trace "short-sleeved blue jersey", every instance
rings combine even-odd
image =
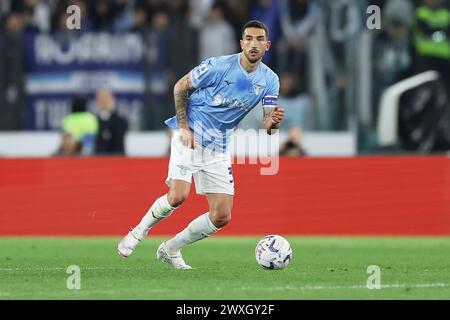
[[[189,126],[194,132],[196,142],[200,142],[205,147],[211,148],[216,151],[225,152],[229,144],[231,135],[241,120],[265,97],[269,97],[268,101],[275,101],[279,94],[279,80],[277,75],[262,62],[253,73],[247,73],[240,63],[240,53],[231,55],[216,57],[207,59],[192,70],[189,75],[193,85],[196,89],[189,98],[188,105],[188,116]],[[177,117],[175,116],[164,122],[171,128],[178,129]]]

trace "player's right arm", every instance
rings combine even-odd
[[[188,118],[188,102],[189,96],[195,89],[191,81],[189,74],[186,74],[175,84],[174,89],[174,95],[176,114],[177,114],[178,126],[180,130],[180,139],[182,144],[190,148],[194,148],[194,136],[192,132],[189,127]]]
[[[203,61],[177,82],[174,88],[175,105],[180,133],[181,140],[184,145],[193,148],[194,146],[194,136],[192,132],[189,128],[188,117],[188,101],[190,93],[191,93],[197,89],[205,88],[214,84],[220,73],[220,69],[216,60],[216,58],[210,58]]]

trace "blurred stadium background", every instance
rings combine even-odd
[[[82,157],[85,162],[96,156],[127,156],[101,164],[106,169],[110,162],[118,172],[107,171],[104,177],[95,160],[70,180],[72,187],[80,184],[79,193],[84,191],[84,179],[98,182],[135,174],[138,180],[142,172],[133,173],[125,167],[136,157],[148,157],[146,169],[153,182],[139,187],[150,196],[164,190],[165,166],[153,158],[168,157],[169,136],[163,121],[174,114],[172,89],[175,82],[206,57],[238,52],[242,25],[249,19],[258,19],[269,25],[272,48],[263,60],[279,74],[281,84],[280,103],[288,112],[280,134],[280,152],[283,156],[279,176],[298,180],[296,188],[317,187],[317,195],[326,196],[315,178],[304,187],[303,165],[315,157],[348,157],[348,164],[341,174],[350,176],[358,165],[363,166],[354,178],[363,186],[404,171],[404,179],[412,179],[419,189],[428,184],[441,195],[436,206],[437,213],[448,219],[449,173],[447,155],[450,148],[450,102],[448,96],[450,72],[450,6],[445,0],[395,0],[377,1],[355,0],[238,0],[129,0],[62,1],[50,0],[1,0],[0,5],[0,157],[1,186],[8,188],[11,182],[28,187],[30,181],[43,188],[53,181],[41,178],[54,174],[56,184],[77,167],[71,161],[59,162],[55,157]],[[382,175],[371,176],[372,160],[359,155],[404,155],[404,165]],[[261,107],[256,107],[241,124],[242,129],[259,128],[262,116]],[[414,175],[407,156],[435,156],[432,168],[419,165]],[[299,190],[285,189],[286,182],[280,178],[279,186],[270,190],[286,190],[284,198],[295,202],[303,195]],[[67,10],[72,4],[80,9],[79,29],[69,29],[73,12]],[[9,210],[21,210],[11,198],[2,197],[2,213],[6,213],[5,204],[11,204]],[[331,171],[320,170],[326,183],[339,185],[340,177],[335,182]],[[249,146],[233,149],[235,156],[250,156]],[[63,204],[72,197],[72,192],[58,196],[46,193],[52,199],[59,198]],[[367,192],[367,197],[374,197],[374,190],[355,187],[354,192]],[[379,191],[396,192],[387,185],[380,185]],[[92,203],[79,212],[99,209]],[[439,177],[428,174],[431,169],[439,171]],[[450,225],[435,223],[449,232]],[[236,173],[254,170],[245,166]],[[237,195],[250,191],[242,186]],[[123,161],[124,167],[114,165],[114,161]],[[380,157],[380,166],[390,167]],[[328,159],[331,164],[347,163]],[[35,158],[24,162],[15,158]],[[14,176],[26,172],[26,178]],[[337,205],[334,200],[329,202],[330,207]],[[88,196],[77,199],[83,203]],[[135,197],[140,192],[130,191]],[[374,204],[366,199],[368,207]]]
[[[280,132],[280,171],[274,176],[259,175],[262,164],[235,164],[236,198],[232,222],[219,235],[256,236],[269,234],[331,236],[450,236],[450,101],[448,96],[450,80],[450,2],[443,0],[94,0],[0,0],[0,236],[122,236],[140,219],[157,196],[166,192],[169,137],[163,121],[174,114],[172,89],[175,82],[206,57],[238,52],[241,28],[248,19],[258,19],[269,25],[272,48],[263,61],[279,74],[281,83],[280,105],[286,109],[287,118]],[[151,234],[165,236],[177,232],[196,216],[207,210],[206,200],[194,194],[174,216],[154,229]],[[72,5],[81,8],[81,29],[68,30],[66,9]],[[241,124],[242,129],[259,128],[262,114],[258,106]],[[376,246],[383,254],[392,242],[389,268],[401,250],[389,239]],[[371,28],[375,11],[367,9],[373,5],[380,7],[381,29]],[[430,268],[436,271],[449,266],[443,255]],[[399,262],[402,266],[421,262],[421,258],[413,255]],[[445,251],[444,245],[425,247],[422,252]],[[116,246],[117,238],[98,251],[99,255]],[[339,254],[358,243],[344,240]],[[305,253],[314,262],[316,246],[312,245]],[[246,149],[236,151],[235,157],[250,155]],[[64,253],[70,252],[70,242],[62,242]],[[15,254],[15,245],[8,245],[10,256]],[[425,280],[432,283],[440,280],[431,276]],[[361,263],[356,254],[352,263]],[[330,253],[334,246],[326,241]],[[12,277],[9,286],[17,285]],[[369,249],[366,261],[371,261]]]
[[[341,0],[336,1],[316,0],[219,0],[129,0],[62,1],[52,0],[1,0],[0,5],[1,28],[0,47],[0,156],[47,156],[58,154],[63,118],[71,112],[72,97],[83,95],[88,112],[97,113],[95,94],[102,89],[109,89],[114,96],[118,113],[126,118],[125,153],[130,156],[165,156],[169,147],[163,121],[174,113],[172,90],[175,81],[206,57],[238,52],[241,26],[249,19],[260,19],[269,26],[272,48],[263,61],[279,74],[282,86],[281,103],[288,109],[289,120],[281,131],[283,142],[290,141],[284,153],[292,155],[351,155],[382,153],[446,153],[450,148],[450,119],[447,93],[450,53],[448,2],[443,0]],[[79,6],[81,13],[81,30],[68,30],[67,22],[71,15],[66,10],[71,5]],[[381,29],[369,29],[368,24],[373,12],[366,9],[375,4],[381,9]],[[242,124],[243,128],[259,126],[256,121],[262,112],[255,110]],[[435,69],[438,73],[422,74]],[[93,153],[88,147],[85,153]]]
[[[441,220],[434,220],[436,228],[446,235],[449,231],[449,164],[445,157],[450,147],[450,102],[447,95],[450,72],[450,6],[445,0],[395,0],[381,1],[347,0],[343,1],[297,0],[218,1],[214,0],[116,0],[74,1],[2,0],[0,4],[1,24],[0,51],[0,156],[5,157],[0,162],[3,207],[2,213],[18,211],[2,224],[3,232],[15,234],[6,227],[28,211],[7,195],[7,191],[15,193],[10,184],[44,190],[72,175],[69,183],[81,193],[86,192],[86,185],[95,191],[106,181],[113,180],[112,189],[128,178],[129,197],[117,197],[118,205],[107,196],[110,192],[123,192],[119,189],[106,191],[107,207],[88,201],[90,194],[75,197],[82,206],[77,212],[83,216],[87,212],[112,209],[120,215],[131,210],[136,214],[126,214],[130,221],[141,214],[152,196],[163,192],[169,141],[163,121],[174,114],[172,89],[175,82],[206,57],[237,52],[242,25],[249,19],[258,19],[269,25],[272,48],[263,60],[280,75],[281,87],[280,103],[287,111],[287,117],[280,135],[281,168],[277,178],[260,182],[276,184],[257,193],[278,192],[280,198],[295,203],[304,195],[303,188],[312,188],[308,193],[323,197],[335,195],[324,192],[319,179],[304,180],[312,171],[303,170],[313,161],[312,170],[318,170],[325,184],[340,186],[345,176],[354,177],[348,181],[350,196],[363,192],[362,205],[376,216],[398,211],[394,205],[380,210],[373,201],[386,201],[384,192],[400,192],[397,202],[410,195],[404,190],[393,190],[392,184],[408,182],[411,190],[428,190],[436,199],[432,207]],[[240,210],[240,203],[248,203],[256,190],[245,187],[246,181],[238,176],[256,172],[250,165],[236,169],[239,196],[246,200],[237,201],[237,217],[246,212],[251,216],[256,210]],[[72,202],[73,192],[60,187],[57,194],[47,191],[48,202],[40,195],[40,204],[50,204],[50,208],[42,208],[42,212],[62,214],[64,209],[55,209],[55,204]],[[258,106],[242,123],[242,129],[260,128],[262,112]],[[352,198],[339,197],[328,202],[329,208],[337,217],[353,210],[332,210],[340,203],[354,204]],[[80,10],[80,29],[68,29],[72,13],[66,9],[75,4]],[[381,158],[357,157],[361,155],[389,155],[402,155],[399,166]],[[313,199],[307,199],[302,214],[317,216]],[[142,179],[143,169],[148,175],[138,189],[132,176]],[[431,167],[407,158],[420,155]],[[295,180],[297,189],[285,188],[289,183],[282,178]],[[249,156],[249,150],[236,150],[235,156]],[[54,158],[82,156],[81,166],[78,158],[62,161]],[[95,156],[112,156],[120,159],[95,160]],[[333,176],[333,168],[322,169],[322,164],[337,167],[337,176]],[[373,4],[381,9],[379,16],[374,15]],[[418,211],[410,198],[405,204]],[[389,170],[382,175],[373,166]],[[113,222],[111,233],[120,233]],[[323,156],[332,157],[327,160],[313,160]],[[417,224],[423,226],[419,211]],[[415,201],[423,201],[425,197],[418,195]],[[143,163],[134,157],[147,157]],[[400,182],[391,178],[400,174]],[[140,206],[131,200],[140,198]],[[278,208],[264,208],[267,213]],[[257,228],[249,233],[263,232]],[[324,219],[330,212],[323,210]]]

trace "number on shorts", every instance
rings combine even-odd
[[[229,183],[233,183],[234,182],[233,177],[232,171],[232,167],[228,167],[228,171],[230,176],[230,180]]]

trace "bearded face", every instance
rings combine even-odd
[[[250,27],[244,30],[243,38],[240,42],[243,53],[247,59],[251,63],[255,63],[261,60],[266,52],[270,47],[270,42],[267,38],[267,36],[264,30],[259,28]]]

